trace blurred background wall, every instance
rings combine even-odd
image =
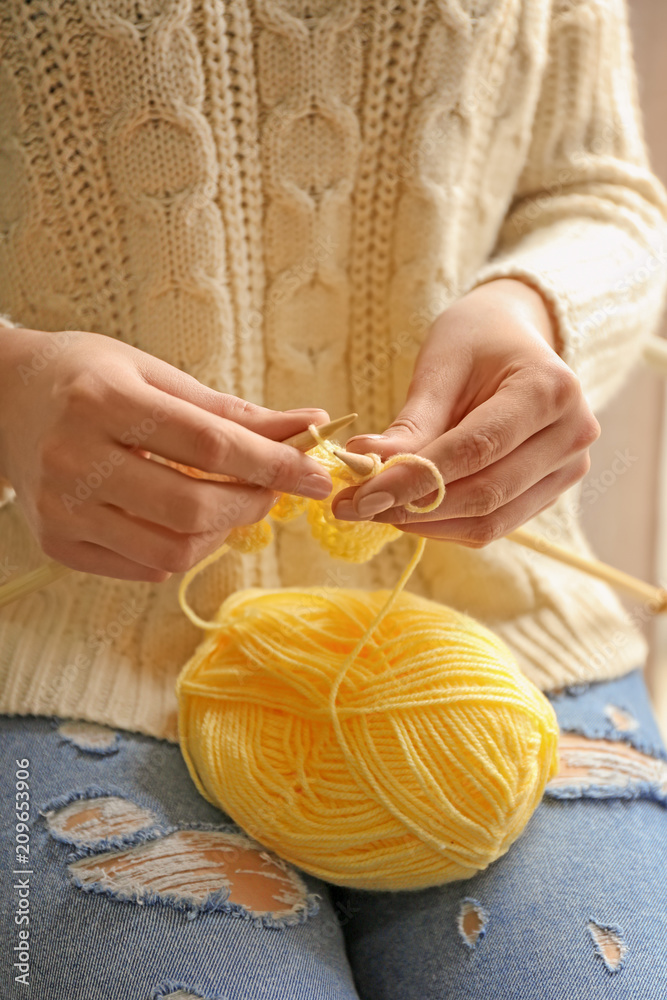
[[[583,511],[584,528],[599,558],[646,580],[667,586],[667,421],[665,403],[665,381],[642,365],[633,374],[622,392],[601,415],[602,435],[591,451],[592,467],[586,482],[592,487]],[[654,170],[667,186],[667,0],[628,0],[645,131]],[[640,606],[630,601],[627,605],[638,620],[646,619],[644,627],[651,649],[646,676],[658,717],[667,739],[667,616],[651,619]],[[625,455],[626,467],[619,476],[611,472],[617,450]],[[667,322],[663,321],[662,335],[667,337]],[[623,463],[616,461],[615,468],[620,468]]]

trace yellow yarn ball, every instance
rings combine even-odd
[[[418,889],[470,877],[504,854],[523,830],[557,767],[558,724],[550,703],[521,672],[506,644],[472,618],[408,592],[399,593],[382,620],[367,634],[390,593],[329,588],[248,589],[230,596],[219,609],[216,622],[178,677],[179,743],[191,775],[203,797],[231,816],[247,833],[294,865],[335,884],[378,890]]]

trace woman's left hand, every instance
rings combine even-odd
[[[529,285],[514,279],[497,279],[472,290],[437,318],[420,350],[404,407],[383,435],[358,435],[348,441],[345,448],[356,453],[375,452],[384,460],[399,452],[417,453],[433,461],[443,475],[447,492],[440,506],[425,515],[405,511],[404,503],[429,504],[436,496],[431,472],[413,464],[397,464],[360,486],[347,488],[336,495],[332,510],[338,519],[383,522],[426,537],[452,540],[471,547],[481,547],[505,535],[553,503],[561,493],[584,477],[590,468],[589,449],[601,430],[584,396],[579,380],[557,353],[556,325],[542,296]]]

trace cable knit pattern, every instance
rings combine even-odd
[[[553,302],[565,359],[578,375],[595,410],[608,402],[657,324],[665,288],[667,198],[646,163],[623,0],[317,0],[9,0],[0,6],[0,323],[48,330],[85,329],[121,339],[178,366],[212,387],[278,408],[320,404],[335,416],[355,408],[361,416],[353,431],[381,432],[402,405],[419,345],[434,318],[466,290],[500,275],[525,279]],[[177,607],[178,577],[158,586],[74,574],[0,612],[0,712],[79,717],[176,741],[175,677],[202,637]],[[510,644],[526,674],[542,689],[621,674],[641,663],[646,645],[608,587],[503,539],[480,551],[431,541],[408,589],[474,615]],[[194,581],[189,597],[206,618],[230,592],[248,586],[387,587],[397,579],[415,543],[407,535],[387,546],[370,564],[354,566],[329,559],[318,547],[302,518],[276,526],[276,543],[253,555],[231,552]],[[1,571],[26,571],[44,559],[8,489],[0,497]],[[572,512],[580,493],[574,488],[529,527],[581,552],[589,551]]]

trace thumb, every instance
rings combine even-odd
[[[384,460],[400,452],[418,453],[432,441],[444,432],[445,406],[428,385],[422,384],[413,387],[414,379],[406,403],[393,421],[382,434],[358,434],[348,439],[345,446],[346,450],[357,453],[375,452]]]
[[[418,453],[452,426],[455,421],[457,406],[471,375],[471,354],[447,336],[448,325],[436,322],[419,350],[405,403],[397,416],[382,434],[353,435],[346,444],[346,449],[355,452],[376,451],[383,460],[399,452]]]

